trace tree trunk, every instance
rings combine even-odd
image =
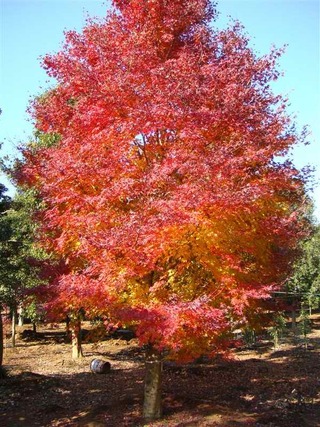
[[[75,359],[81,358],[83,355],[81,343],[81,323],[80,318],[76,320],[72,321],[71,326],[72,347],[72,358]]]
[[[161,395],[161,387],[162,365],[161,355],[158,351],[151,347],[146,354],[145,369],[144,399],[143,410],[143,416],[147,422],[149,421],[161,418],[162,414]]]
[[[69,316],[66,316],[66,342],[71,342],[72,333],[70,323],[71,325],[71,320]]]
[[[18,326],[21,326],[19,327],[23,326],[24,322],[23,310],[21,306],[20,306],[18,310]]]
[[[17,316],[17,312],[15,308],[12,311],[12,339],[11,337],[12,343],[12,347],[15,347],[16,341],[15,342],[16,334],[16,330]]]
[[[36,322],[33,322],[32,325],[33,329],[33,333],[36,334],[37,330],[37,327]]]
[[[279,334],[278,330],[275,330],[273,340],[274,338],[274,349],[276,350],[279,346]]]
[[[3,326],[2,317],[1,306],[0,308],[0,367],[2,366],[3,360],[3,350],[4,346],[3,337]]]
[[[291,327],[294,334],[295,336],[297,332],[296,312],[295,308],[294,307],[291,312]]]
[[[309,316],[313,315],[312,314],[312,307],[313,309],[312,305],[312,301],[311,297],[308,298],[309,308]]]
[[[68,335],[70,332],[70,317],[68,316],[66,316],[66,331]]]

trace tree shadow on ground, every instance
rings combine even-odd
[[[169,417],[177,411],[182,411],[188,408],[195,414],[195,418],[189,422],[180,422],[179,426],[211,425],[236,426],[246,426],[250,425],[288,427],[318,426],[320,417],[319,391],[319,353],[302,351],[298,357],[290,351],[281,352],[281,359],[274,353],[267,361],[255,358],[244,361],[235,361],[213,366],[203,366],[187,370],[182,369],[180,373],[174,372],[166,386],[165,412]],[[301,365],[301,357],[305,363]],[[226,424],[221,423],[222,418]],[[205,419],[208,424],[203,424]],[[176,384],[180,384],[178,390]]]
[[[86,426],[94,427],[151,426],[162,427],[166,426],[185,427],[207,426],[238,427],[254,426],[259,427],[315,427],[319,425],[320,411],[319,379],[320,375],[319,352],[319,339],[315,335],[308,340],[311,345],[307,350],[302,345],[291,346],[285,345],[274,351],[267,351],[267,346],[237,353],[236,357],[242,355],[243,360],[221,361],[217,360],[183,365],[164,363],[163,387],[164,418],[160,421],[148,424],[144,423],[141,416],[143,396],[143,349],[120,342],[114,345],[88,345],[84,363],[76,366],[66,357],[69,347],[61,343],[62,332],[54,331],[42,335],[36,342],[27,342],[25,351],[19,347],[20,355],[9,367],[9,377],[0,379],[0,425],[6,427],[32,426],[51,427]],[[90,362],[93,358],[107,358],[113,367],[108,375],[90,374]],[[37,357],[45,358],[45,362],[53,365],[49,375],[42,375],[31,372],[38,362]],[[17,364],[20,359],[26,371],[21,374]],[[34,351],[34,359],[26,363],[30,356],[29,351]],[[52,346],[49,351],[47,344],[48,337]],[[314,331],[320,326],[319,322],[314,325]],[[52,357],[57,357],[53,364]]]
[[[140,369],[126,370],[117,369],[106,375],[96,375],[84,372],[76,374],[51,376],[35,374],[31,372],[26,372],[4,380],[0,382],[1,403],[0,425],[5,426],[71,426],[86,425],[91,422],[102,423],[101,425],[125,425],[125,418],[134,411],[138,411],[141,405],[142,389],[142,383],[140,379],[143,374]]]
[[[235,361],[185,365],[165,364],[163,383],[164,420],[153,424],[157,426],[203,426],[218,425],[227,427],[238,426],[243,427],[252,425],[259,426],[294,427],[315,426],[320,417],[320,411],[318,390],[319,366],[319,355],[316,351],[296,350],[273,352],[268,359],[253,358],[243,361]],[[20,426],[116,426],[144,426],[141,416],[144,370],[140,365],[129,369],[112,369],[110,373],[105,375],[96,375],[86,372],[67,375],[41,375],[27,372],[2,380],[0,384],[2,411],[0,415],[0,424],[7,427]],[[119,357],[128,357],[130,353],[129,349],[120,351]],[[113,354],[114,360],[119,356]]]

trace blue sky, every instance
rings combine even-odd
[[[311,132],[309,147],[297,147],[293,154],[295,165],[300,168],[308,164],[316,168],[315,177],[316,181],[320,181],[320,40],[319,26],[320,18],[318,0],[219,0],[218,7],[220,14],[216,24],[220,27],[225,27],[231,18],[240,20],[251,38],[251,44],[257,52],[263,54],[268,52],[273,43],[278,47],[288,44],[286,52],[280,61],[280,68],[285,74],[274,86],[274,91],[288,95],[290,102],[290,113],[296,115],[296,121],[299,128],[308,124]],[[0,155],[16,155],[16,147],[21,142],[26,141],[32,133],[32,125],[28,119],[26,111],[30,98],[42,92],[49,84],[45,72],[40,68],[39,56],[58,51],[63,41],[63,31],[70,29],[80,30],[85,24],[86,16],[104,16],[109,2],[90,0],[1,0],[1,6],[1,53],[0,108],[4,111],[0,117],[0,140],[3,144]],[[316,216],[320,221],[320,185],[314,188],[313,195],[316,206]],[[0,180],[13,192],[3,175]]]

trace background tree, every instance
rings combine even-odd
[[[291,310],[292,322],[292,329],[295,334],[298,332],[297,323],[297,317],[300,316],[300,322],[306,322],[307,316],[311,314],[313,308],[318,308],[320,299],[320,228],[319,224],[313,223],[312,230],[309,236],[305,239],[301,241],[300,248],[301,254],[294,264],[293,268],[293,272],[288,280],[282,294],[283,299]],[[306,309],[308,306],[308,313]]]
[[[215,354],[223,349],[229,329],[246,322],[246,315],[259,299],[266,298],[287,277],[296,249],[297,240],[304,234],[304,177],[289,163],[276,160],[302,139],[295,131],[286,112],[286,100],[272,93],[269,83],[278,78],[276,64],[281,51],[273,50],[269,55],[258,57],[248,45],[248,40],[238,23],[221,32],[208,25],[216,13],[214,5],[206,0],[179,1],[151,0],[114,0],[115,9],[101,22],[88,22],[81,35],[74,31],[66,33],[66,42],[61,53],[44,57],[43,64],[49,75],[57,80],[57,86],[34,101],[32,109],[36,129],[50,137],[58,134],[60,140],[51,146],[24,149],[24,164],[17,179],[37,189],[46,207],[42,211],[42,237],[45,245],[64,259],[70,271],[59,279],[60,290],[76,289],[80,292],[98,294],[117,318],[134,325],[141,345],[147,345],[144,415],[147,419],[161,417],[160,391],[161,361],[164,350],[172,359],[189,360],[204,353]]]
[[[319,301],[320,291],[320,227],[317,223],[313,228],[311,235],[301,243],[301,255],[294,265],[294,272],[287,284],[288,291],[296,294],[301,299],[311,307],[313,304],[317,306]]]
[[[29,300],[26,296],[26,292],[44,282],[39,276],[41,262],[47,257],[42,249],[35,244],[35,238],[37,230],[37,225],[33,218],[33,213],[37,208],[37,203],[32,189],[27,191],[18,191],[1,218],[2,237],[1,244],[1,278],[2,300],[10,309],[12,316],[12,344],[15,345],[15,328],[17,321],[17,312],[18,308],[22,308]]]
[[[49,283],[44,286],[41,286],[35,290],[36,296],[42,303],[45,314],[45,319],[53,321],[66,321],[67,325],[67,335],[70,335],[72,347],[72,358],[76,359],[83,356],[82,343],[82,320],[92,320],[98,318],[106,318],[108,315],[108,308],[105,303],[105,294],[101,293],[100,289],[92,289],[90,285],[86,286],[83,282],[81,286],[79,282],[75,280],[72,284],[70,280],[67,287],[64,280],[66,276],[72,276],[68,266],[60,259],[50,263],[46,271],[45,277]]]
[[[4,243],[7,238],[9,234],[6,223],[5,219],[5,214],[10,205],[10,198],[5,194],[7,190],[5,186],[0,182],[0,367],[1,369],[3,358],[3,350],[4,346],[3,339],[3,326],[2,313],[3,307],[6,302],[7,298],[7,291],[4,279],[5,275],[5,271],[6,257],[4,247]]]

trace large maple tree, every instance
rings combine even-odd
[[[32,112],[37,130],[48,135],[59,135],[50,146],[32,144],[24,149],[24,164],[19,179],[37,188],[46,205],[42,213],[43,237],[48,247],[64,257],[71,272],[60,277],[60,290],[77,289],[98,295],[105,295],[105,302],[119,319],[134,324],[140,343],[148,345],[146,388],[144,414],[146,418],[158,417],[162,413],[159,399],[160,353],[165,350],[175,359],[188,360],[205,353],[214,353],[222,348],[226,333],[233,325],[245,321],[246,315],[260,298],[265,298],[287,275],[297,242],[303,230],[303,177],[289,162],[278,162],[300,138],[292,127],[286,109],[286,100],[272,92],[269,84],[278,78],[277,60],[282,51],[273,50],[267,55],[258,57],[251,49],[240,25],[236,23],[225,30],[216,30],[210,23],[215,19],[215,6],[207,0],[113,0],[113,8],[101,22],[89,21],[81,33],[70,31],[65,34],[65,44],[58,54],[44,56],[43,65],[49,75],[57,80],[57,86],[33,101]]]

